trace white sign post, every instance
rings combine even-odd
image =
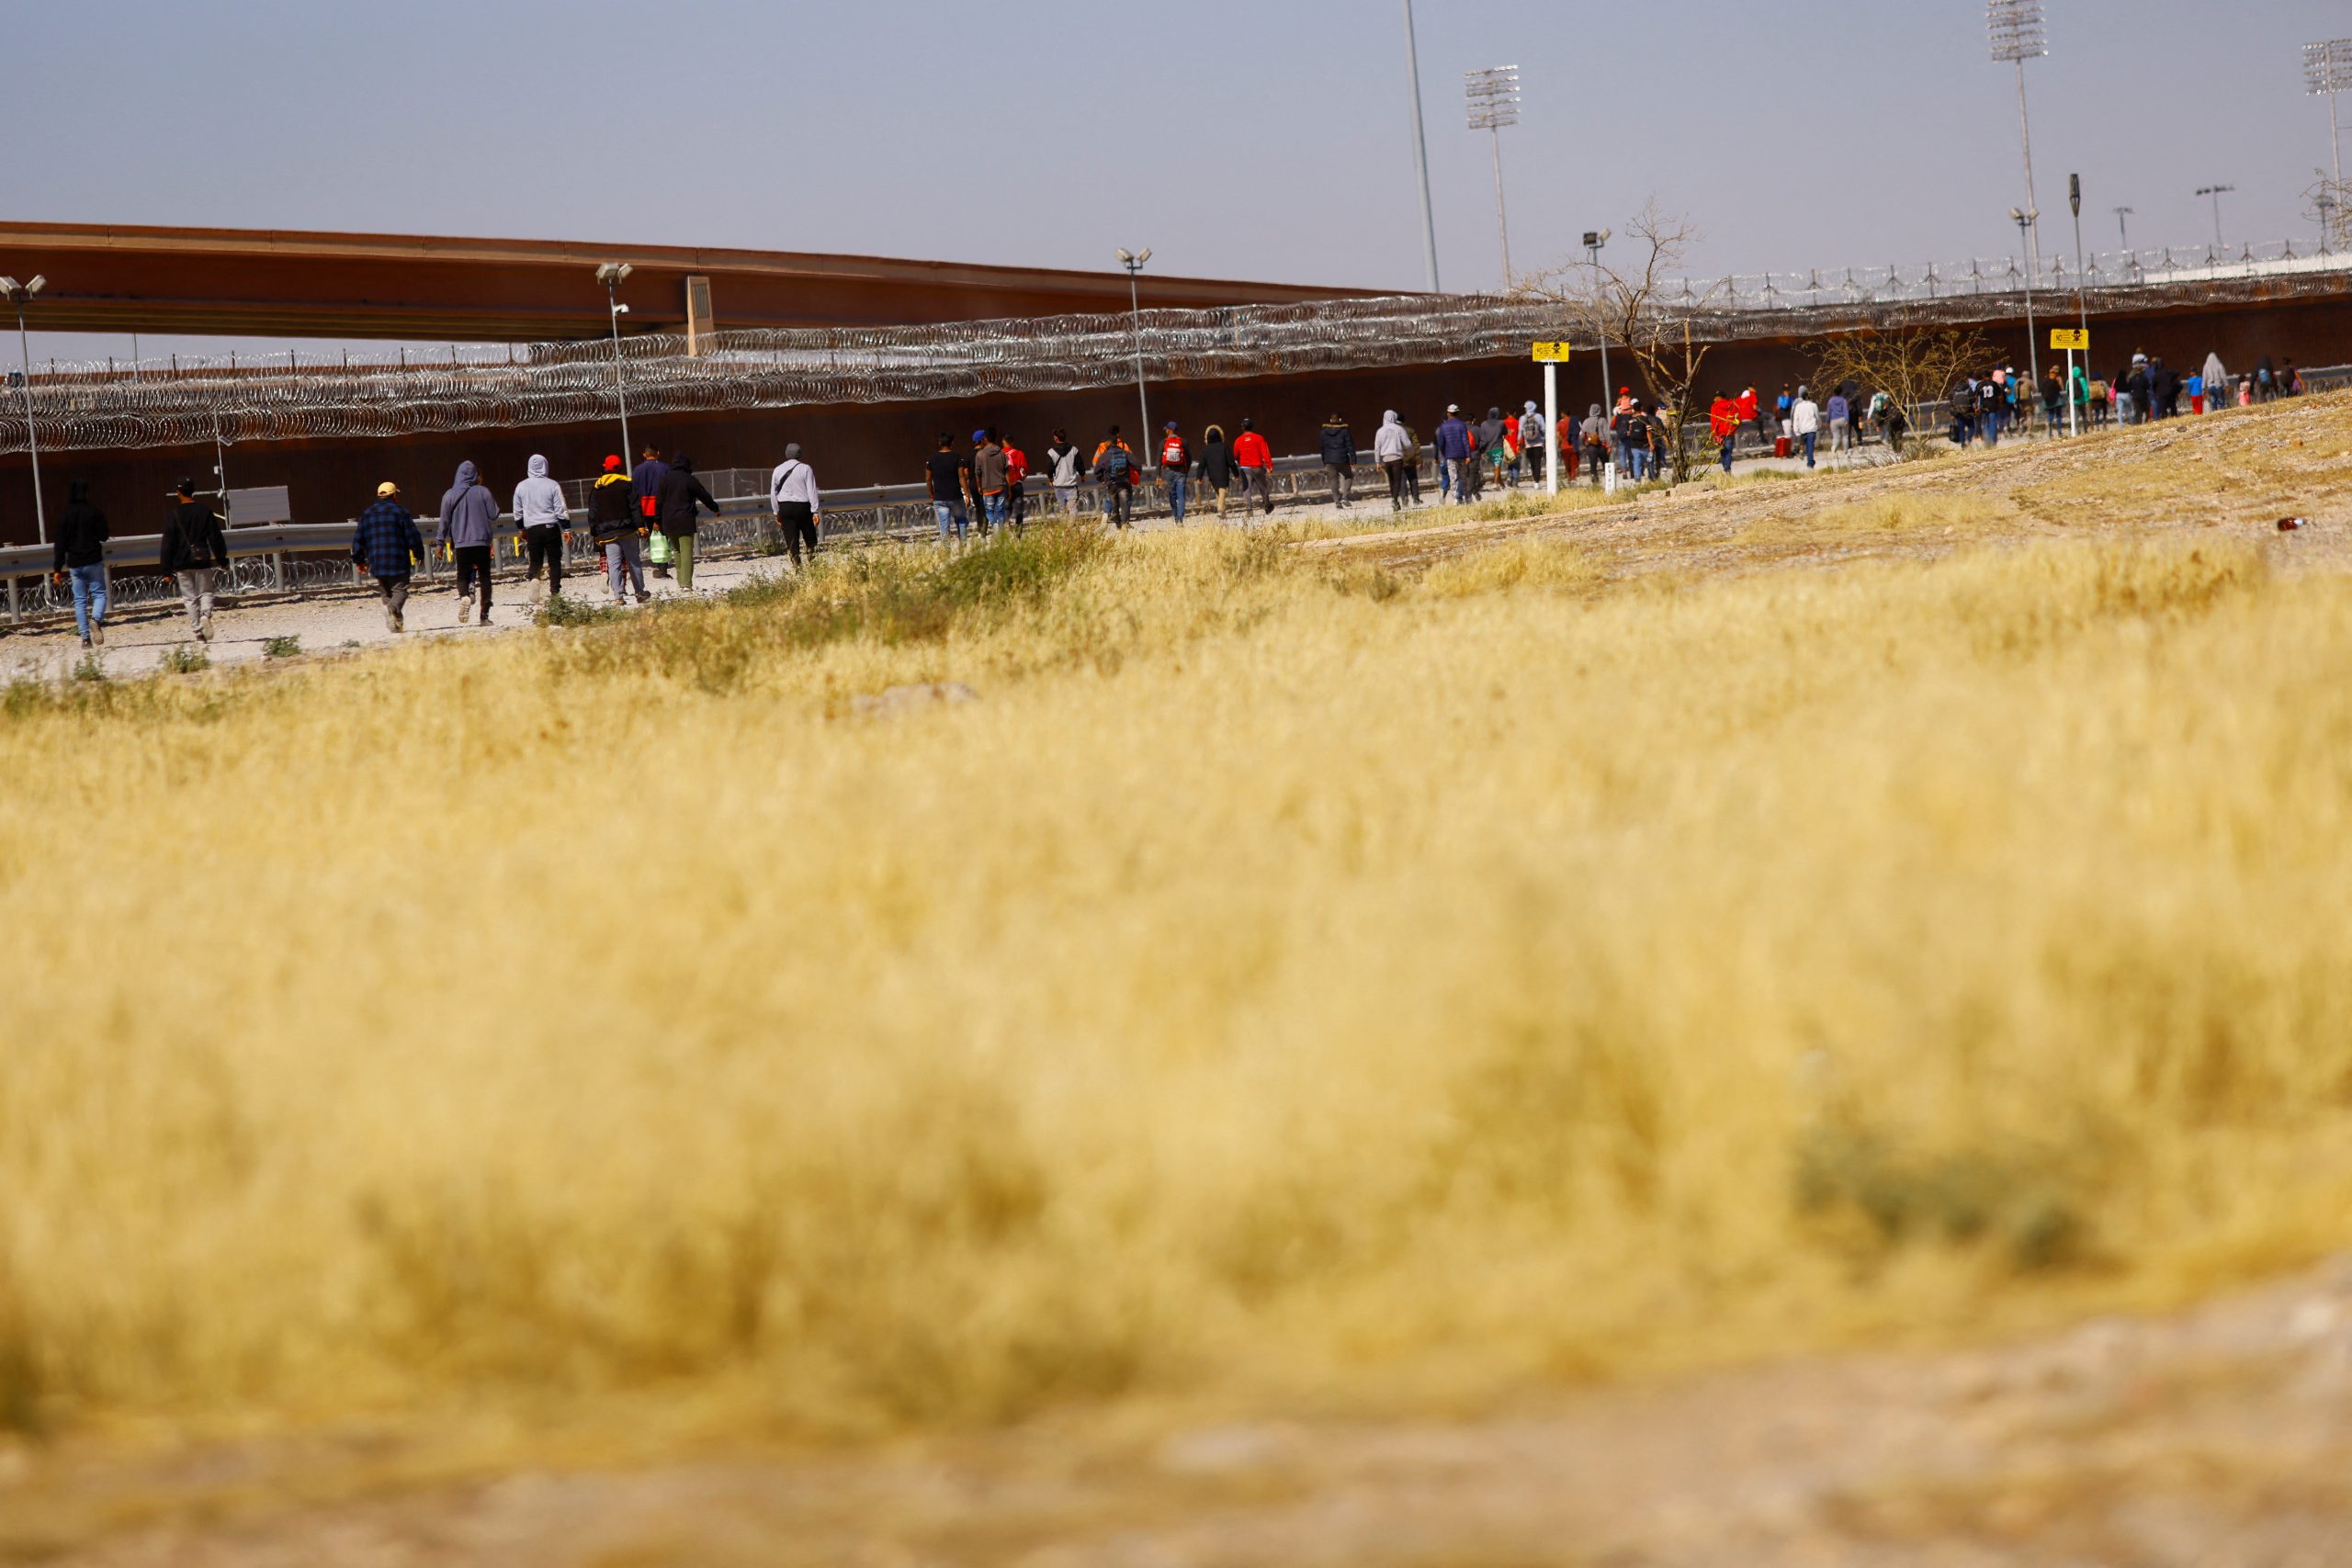
[[[1546,486],[1548,494],[1556,496],[1560,489],[1557,396],[1558,366],[1569,358],[1570,345],[1565,342],[1538,342],[1533,344],[1533,358],[1544,366],[1544,429],[1542,434],[1546,448]],[[1526,443],[1523,430],[1521,435],[1522,450]]]

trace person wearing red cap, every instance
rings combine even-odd
[[[610,591],[616,603],[627,602],[628,588],[633,586],[635,599],[641,604],[648,599],[640,552],[648,524],[636,498],[634,481],[621,457],[614,454],[605,458],[602,474],[588,491],[588,512],[592,540],[603,553]]]

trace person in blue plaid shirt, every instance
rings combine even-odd
[[[374,578],[384,599],[387,629],[397,634],[404,631],[403,613],[413,567],[424,558],[424,540],[412,514],[398,502],[399,487],[389,479],[378,486],[376,502],[357,517],[351,555],[359,570]]]

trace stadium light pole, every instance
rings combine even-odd
[[[2219,199],[2220,195],[2234,192],[2234,185],[2216,184],[2197,188],[2194,194],[2199,197],[2211,197],[2214,223],[2214,243],[2217,256],[2223,244]]]
[[[27,437],[36,509],[38,543],[46,544],[45,504],[41,494],[33,400],[31,397],[28,338],[26,323],[26,307],[45,288],[46,277],[38,274],[21,285],[12,276],[0,276],[0,293],[14,304],[18,321],[22,367],[18,382],[22,392],[27,423]]]
[[[1404,12],[1408,87],[1410,100],[1414,156],[1423,223],[1426,280],[1429,292],[1438,293],[1440,287],[1431,197],[1426,153],[1422,98],[1419,81],[1417,43],[1411,0],[1404,0]]]
[[[616,378],[616,388],[622,437],[621,454],[625,465],[633,467],[636,455],[630,445],[626,402],[624,366],[619,321],[622,315],[628,312],[628,306],[617,300],[617,288],[634,270],[629,264],[606,262],[597,266],[595,276],[607,288]]]
[[[2328,100],[2333,183],[2339,190],[2343,181],[2335,96],[2352,87],[2352,38],[2304,44],[2303,54],[2308,95],[2325,96]]]
[[[1492,147],[1504,289],[1508,290],[1513,284],[1509,254],[1507,217],[1498,130],[1518,124],[1519,96],[1518,66],[1514,64],[1465,73],[1465,98],[1468,130],[1488,130]]]
[[[2027,198],[2024,209],[2030,216],[2039,213],[2032,170],[2024,61],[2047,55],[2041,0],[1987,0],[1987,21],[1991,57],[1996,62],[2011,62],[2015,65]],[[2038,268],[2038,223],[2027,235],[2029,269]]]
[[[1136,254],[1122,248],[1116,251],[1117,258],[1129,273],[1131,294],[1131,319],[1134,364],[1138,393],[1141,424],[1137,437],[1140,451],[1148,455],[1153,445],[1144,371],[1140,321],[1138,273],[1153,254],[1148,246]],[[1150,465],[1148,460],[1139,459],[1139,466],[1148,470]]]

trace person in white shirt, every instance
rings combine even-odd
[[[1802,445],[1805,467],[1814,468],[1820,419],[1820,408],[1810,397],[1808,389],[1800,386],[1790,411],[1790,423],[1795,436]]]
[[[786,445],[785,460],[773,470],[771,481],[772,508],[796,569],[803,564],[803,545],[811,558],[818,548],[821,503],[820,493],[811,468],[800,458],[801,446],[796,443]]]
[[[1084,471],[1084,454],[1062,428],[1053,431],[1053,442],[1045,451],[1048,481],[1052,487],[1057,512],[1067,517],[1076,515],[1078,489]]]

